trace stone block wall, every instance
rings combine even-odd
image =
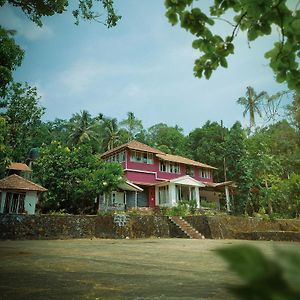
[[[244,239],[257,240],[261,239],[270,240],[285,240],[298,241],[300,237],[300,220],[288,220],[280,219],[272,221],[270,220],[265,220],[258,218],[250,218],[234,216],[223,216],[189,216],[185,218],[190,224],[207,238],[218,239]]]
[[[0,239],[58,239],[81,238],[140,238],[159,237],[163,238],[174,237],[186,238],[186,235],[166,217],[153,215],[127,215],[99,216],[77,215],[0,215]],[[185,218],[190,224],[207,238],[218,239],[254,239],[300,241],[300,220],[285,220],[267,221],[256,218],[251,218],[228,216],[202,216],[190,216]]]

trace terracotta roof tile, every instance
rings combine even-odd
[[[6,169],[15,170],[22,171],[26,171],[30,172],[32,171],[27,165],[23,163],[18,163],[15,162],[11,163],[9,167]]]
[[[105,153],[102,154],[101,157],[104,157],[110,154],[126,148],[134,150],[143,151],[152,153],[157,154],[163,154],[165,153],[159,150],[142,143],[139,142],[135,140],[132,140],[132,141],[105,152]]]
[[[105,152],[101,156],[102,158],[108,156],[108,155],[126,148],[139,151],[143,151],[152,153],[156,154],[156,156],[164,160],[169,161],[191,165],[205,168],[214,169],[218,169],[209,165],[198,162],[184,157],[175,155],[167,154],[159,150],[134,140],[133,140],[129,142],[120,146]]]
[[[0,189],[5,190],[15,190],[32,191],[43,192],[47,191],[47,189],[24,178],[15,174],[13,174],[0,180]]]
[[[156,154],[157,157],[163,160],[168,161],[185,164],[188,165],[198,166],[199,167],[213,169],[218,169],[209,165],[205,164],[180,156],[168,154]]]

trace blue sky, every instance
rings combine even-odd
[[[245,95],[247,86],[253,86],[257,93],[264,90],[271,94],[287,88],[275,82],[274,77],[263,54],[272,47],[274,41],[279,37],[275,29],[272,36],[258,40],[250,45],[250,49],[244,34],[240,32],[236,40],[235,55],[229,58],[229,69],[220,69],[212,75],[210,80],[194,78],[193,73],[193,65],[198,53],[191,46],[193,38],[190,34],[178,26],[172,27],[165,17],[164,1],[134,0],[119,0],[114,4],[122,18],[117,27],[109,29],[97,23],[81,22],[79,26],[74,25],[74,20],[70,13],[44,18],[44,27],[38,28],[20,11],[7,6],[0,9],[0,22],[4,27],[15,28],[18,32],[16,38],[18,43],[25,49],[26,55],[22,65],[15,73],[15,80],[28,82],[37,87],[41,97],[41,105],[47,108],[44,120],[59,118],[69,119],[74,113],[86,109],[94,116],[101,112],[108,116],[117,117],[119,121],[125,118],[128,111],[134,112],[137,118],[141,119],[145,128],[163,121],[169,125],[179,125],[187,133],[194,128],[202,126],[207,120],[223,122],[228,128],[238,119],[245,125],[249,122],[242,117],[243,108],[235,104],[238,98]],[[232,27],[222,22],[217,24],[217,31],[231,33]]]

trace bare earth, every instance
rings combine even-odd
[[[300,243],[291,243],[226,240],[155,239],[123,240],[95,239],[76,239],[78,240],[0,241],[0,299],[234,299],[225,288],[239,282],[238,278],[227,270],[226,264],[216,255],[215,250],[220,247],[227,247],[233,244],[245,243],[255,245],[263,249],[265,253],[272,255],[272,250],[275,245],[300,249]]]

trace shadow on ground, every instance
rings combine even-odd
[[[1,267],[0,279],[1,299],[234,299],[228,293],[226,287],[239,282],[237,278],[227,270],[225,263],[215,254],[215,249],[232,244],[242,243],[239,241],[170,239],[126,240],[102,240],[98,239],[86,240],[24,241],[6,241],[0,243]],[[273,243],[267,242],[248,242],[244,242],[258,245],[271,255]],[[299,243],[293,245],[285,243],[291,247],[299,247]]]

